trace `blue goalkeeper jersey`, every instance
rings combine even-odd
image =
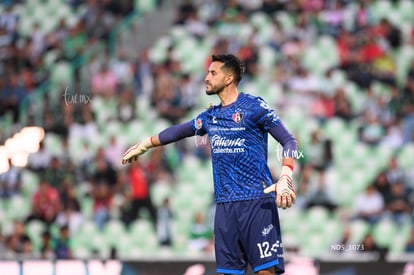
[[[230,105],[226,106],[219,105],[211,107],[196,117],[192,122],[192,126],[195,133],[200,136],[208,134],[211,148],[215,196],[216,203],[248,200],[272,196],[263,192],[263,189],[273,183],[270,170],[267,164],[268,144],[267,138],[269,129],[280,123],[280,119],[262,98],[243,93],[240,93],[237,100]]]

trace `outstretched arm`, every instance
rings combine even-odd
[[[168,128],[153,136],[149,137],[129,148],[124,154],[122,159],[122,163],[125,164],[137,160],[138,156],[142,155],[150,149],[154,147],[165,145],[170,143],[175,142],[184,138],[194,135],[195,133],[192,127],[191,121],[189,121],[184,123],[172,126]]]

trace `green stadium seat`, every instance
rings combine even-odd
[[[397,2],[398,14],[402,21],[410,23],[412,25],[414,22],[414,17],[412,16],[414,13],[414,3],[410,0],[401,0]]]
[[[350,243],[356,244],[358,243],[362,243],[362,241],[366,234],[370,232],[371,228],[371,225],[366,222],[362,220],[353,220],[348,223],[350,227],[351,233],[351,238]]]
[[[397,230],[396,224],[392,222],[393,221],[387,219],[383,219],[373,226],[373,237],[377,244],[381,247],[389,248],[392,244],[396,236],[398,235]]]
[[[63,61],[59,61],[59,62],[54,64],[52,69],[51,70],[51,81],[53,85],[62,85],[66,87],[71,84],[73,83],[73,71],[72,66],[69,62]]]
[[[28,200],[22,196],[18,195],[17,195],[10,198],[8,203],[7,204],[7,215],[10,220],[22,220],[26,218],[29,214],[31,210],[31,200]]]
[[[332,241],[329,236],[327,236],[321,232],[313,232],[309,234],[306,234],[306,241],[302,243],[301,250],[300,248],[300,253],[305,256],[316,258],[320,257],[327,253],[329,248],[329,246],[332,242]]]
[[[306,216],[308,227],[309,230],[318,231],[323,230],[323,228],[325,224],[330,218],[330,214],[327,209],[321,206],[316,206],[307,210]]]
[[[37,190],[39,182],[39,177],[37,174],[26,169],[23,169],[21,175],[21,181],[22,195],[26,197],[27,199],[31,199],[31,197],[36,190]]]
[[[140,13],[146,13],[154,11],[157,7],[157,0],[135,0],[135,10]]]
[[[113,219],[109,221],[108,222],[103,229],[103,235],[105,239],[105,243],[106,243],[111,247],[116,247],[120,237],[127,234],[127,232],[126,228],[124,224],[121,220],[117,219]]]
[[[408,171],[408,170],[413,168],[414,158],[414,144],[410,143],[412,144],[409,144],[405,145],[399,153],[397,157],[398,158],[398,162],[402,168]]]
[[[393,8],[391,1],[387,0],[379,0],[381,1],[376,1],[372,3],[371,7],[372,9],[371,10],[376,21],[378,21],[382,18],[387,18],[390,11],[394,9]]]
[[[254,27],[259,29],[269,25],[271,23],[270,19],[265,13],[261,12],[256,12],[249,17],[249,21],[250,25],[254,26]]]
[[[173,193],[173,189],[170,182],[158,181],[151,185],[150,190],[151,197],[154,204],[158,207],[160,207],[163,203],[164,199],[169,198]]]

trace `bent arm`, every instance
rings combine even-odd
[[[195,135],[195,133],[192,127],[192,123],[193,122],[189,121],[184,123],[172,126],[167,128],[156,135],[151,137],[151,141],[154,147],[155,146],[159,146],[168,144],[182,139],[188,137]]]
[[[286,165],[291,167],[293,171],[294,161],[294,159],[298,157],[298,146],[297,142],[295,138],[287,129],[281,121],[279,124],[273,127],[269,130],[269,132],[272,136],[275,139],[281,144],[283,148],[282,159],[282,165]]]

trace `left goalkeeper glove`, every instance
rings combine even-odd
[[[131,162],[137,160],[138,157],[148,151],[149,149],[154,147],[151,137],[148,137],[140,143],[137,144],[129,148],[124,154],[122,160],[122,164],[130,163]]]
[[[291,207],[296,201],[296,194],[292,182],[292,176],[293,172],[291,168],[287,166],[282,167],[281,175],[278,182],[264,189],[264,193],[276,192],[276,201],[277,207],[285,209]]]

